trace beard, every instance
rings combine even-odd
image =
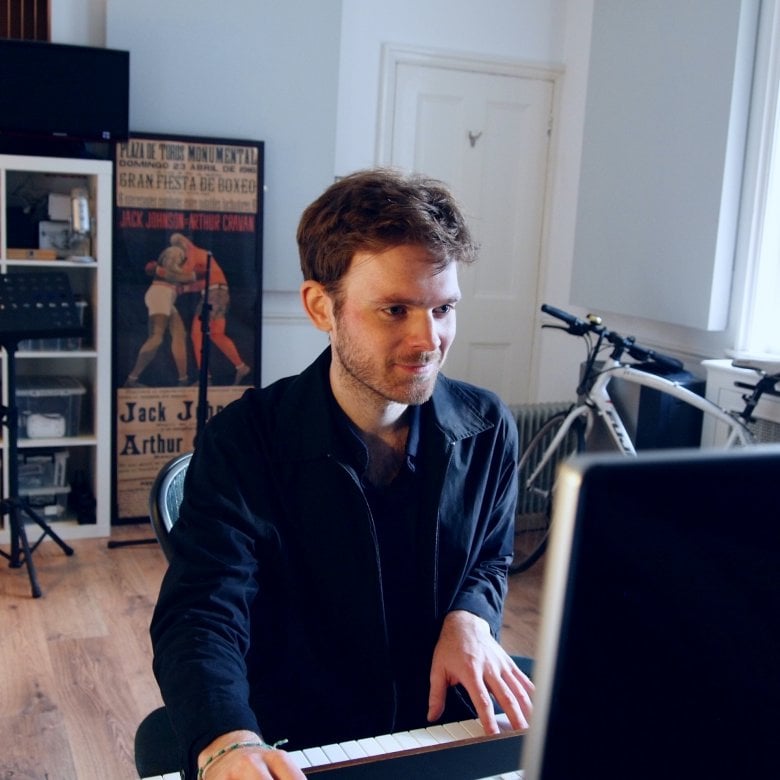
[[[429,400],[433,392],[439,372],[443,363],[443,357],[439,351],[396,356],[382,360],[367,350],[359,348],[350,338],[342,338],[332,342],[332,349],[344,380],[361,396],[372,395],[386,401],[407,405],[420,405]],[[397,366],[430,366],[430,370],[423,375],[413,375]]]

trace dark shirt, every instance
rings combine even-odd
[[[418,457],[422,413],[420,407],[409,408],[409,427],[405,457],[398,473],[390,484],[378,486],[368,480],[369,452],[358,432],[345,416],[341,415],[349,432],[349,445],[353,462],[368,502],[378,543],[383,601],[396,693],[395,731],[406,730],[425,724],[429,684],[428,675],[431,659],[429,646],[420,642],[430,634],[430,620],[422,607],[421,593],[424,586],[420,576],[421,541],[419,535],[422,465]]]

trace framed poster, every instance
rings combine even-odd
[[[148,517],[149,490],[159,470],[170,459],[193,448],[198,424],[246,391],[246,386],[260,383],[261,347],[263,142],[132,133],[127,141],[116,144],[113,243],[114,312],[113,381],[115,392],[115,522]]]

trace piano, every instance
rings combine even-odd
[[[512,729],[505,715],[498,715],[500,735],[486,735],[478,719],[432,726],[411,731],[289,752],[307,777],[320,780],[523,780],[519,767],[523,733]],[[141,780],[181,780],[177,772],[145,778]]]

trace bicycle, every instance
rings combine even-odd
[[[756,370],[760,378],[756,385],[736,384],[752,391],[742,396],[746,406],[740,411],[728,411],[680,384],[652,370],[679,372],[684,368],[681,361],[638,344],[633,336],[623,336],[606,328],[598,315],[589,314],[583,319],[544,303],[540,310],[565,324],[542,324],[542,328],[554,328],[584,339],[587,345],[587,355],[577,389],[577,400],[568,411],[559,413],[548,419],[530,440],[519,460],[518,473],[520,496],[515,530],[514,559],[509,571],[514,574],[527,570],[541,557],[546,547],[550,529],[552,497],[557,464],[576,453],[585,451],[590,437],[598,423],[606,432],[608,442],[626,456],[636,456],[635,444],[609,393],[609,383],[616,378],[668,394],[711,416],[726,426],[725,447],[747,446],[755,442],[749,426],[754,420],[752,414],[762,394],[780,395],[780,363],[743,361],[733,361],[734,366]],[[638,363],[627,362],[626,355]]]

